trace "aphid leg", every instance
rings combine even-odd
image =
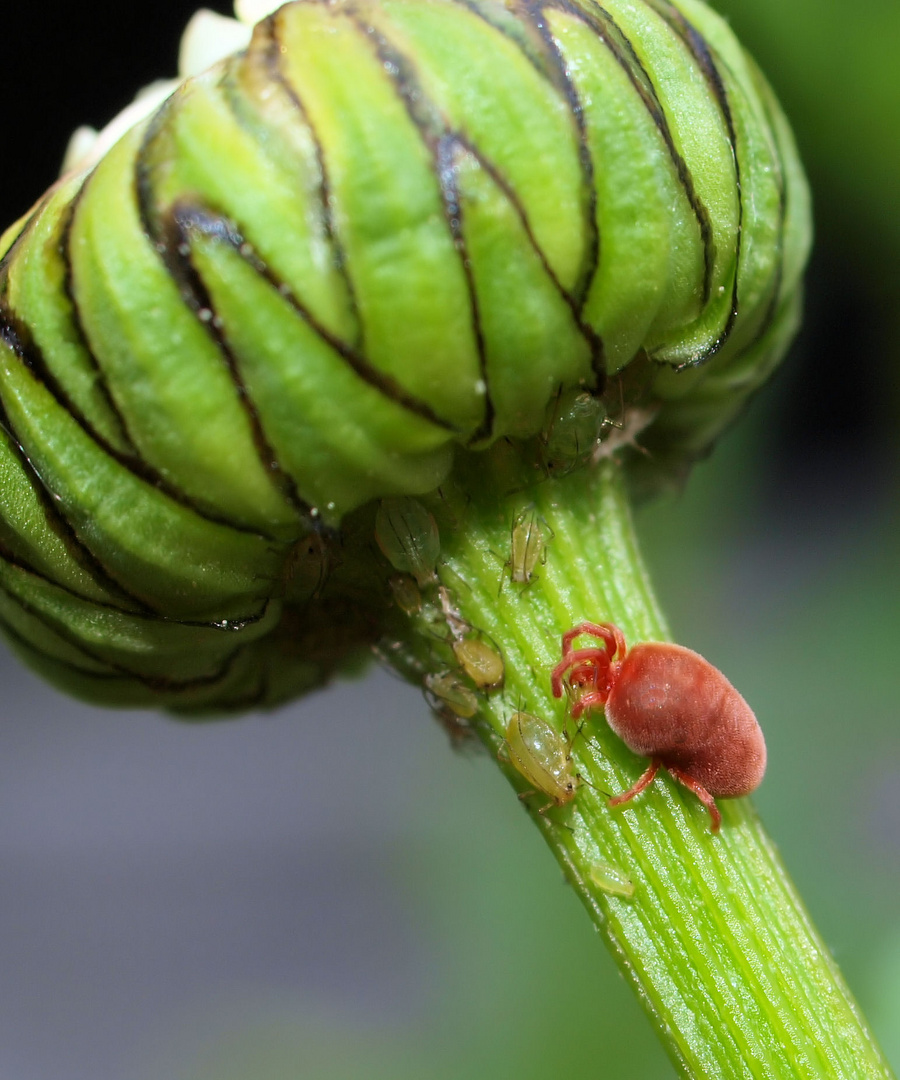
[[[658,759],[653,759],[650,765],[642,775],[630,789],[614,797],[609,800],[609,806],[617,806],[630,800],[639,794],[653,782],[662,764]]]
[[[538,809],[537,812],[545,818],[548,811],[559,805],[559,804],[552,799]],[[518,793],[518,800],[524,802],[532,796],[539,794],[538,790],[532,789]],[[570,826],[560,822],[553,823],[561,826],[572,832],[575,832]]]
[[[706,789],[695,780],[677,768],[667,767],[674,779],[693,792],[708,810],[711,818],[711,832],[716,833],[720,830],[721,814],[713,797]]]
[[[548,812],[559,805],[553,799],[538,809],[538,813],[542,815],[545,819]],[[570,832],[574,834],[574,828],[564,822],[554,821],[551,823],[556,827],[561,827],[566,829]]]

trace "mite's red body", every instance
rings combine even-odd
[[[581,623],[563,636],[563,658],[552,673],[552,690],[557,697],[564,693],[564,677],[574,696],[572,714],[576,717],[589,708],[604,707],[609,725],[633,752],[652,758],[648,769],[632,788],[611,800],[611,805],[627,801],[650,784],[661,766],[695,793],[710,811],[713,832],[718,830],[721,818],[713,798],[747,795],[761,783],[766,765],[765,742],[754,713],[725,676],[699,654],[681,646],[658,642],[641,642],[627,650],[622,632],[612,624]],[[573,650],[573,639],[586,633],[601,640],[604,645]]]

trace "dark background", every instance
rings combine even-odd
[[[73,704],[38,682],[0,645],[0,1074],[37,1080],[200,1080],[391,1077],[659,1077],[671,1074],[641,1017],[517,804],[488,762],[454,757],[416,694],[383,675],[337,687],[276,715],[192,728],[149,713],[118,714]],[[900,344],[900,81],[895,77],[900,13],[894,0],[858,0],[850,7],[803,0],[722,0],[723,9],[771,79],[794,125],[815,195],[817,241],[809,272],[806,326],[785,368],[679,497],[643,511],[638,519],[653,572],[677,638],[711,656],[753,702],[766,730],[772,765],[757,801],[816,919],[894,1060],[900,1064],[900,789],[897,415]],[[102,127],[147,82],[174,74],[178,40],[193,4],[12,6],[3,16],[1,217],[4,225],[19,217],[54,179],[69,135],[82,122]]]

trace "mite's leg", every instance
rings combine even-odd
[[[661,766],[661,762],[657,759],[652,759],[650,765],[632,787],[626,791],[614,797],[609,800],[609,805],[614,806],[619,805],[630,800],[639,794],[653,782]]]
[[[623,657],[626,650],[624,636],[619,628],[610,623],[597,624],[588,622],[584,622],[572,628],[563,635],[562,641],[563,655],[569,652],[572,641],[577,637],[586,634],[602,639],[611,661],[617,651]]]
[[[711,832],[718,833],[721,822],[721,814],[713,797],[702,785],[679,769],[670,766],[668,770],[674,779],[693,792],[708,809],[711,820]]]
[[[587,669],[592,668],[596,673],[591,680],[594,686],[598,687],[602,677],[608,675],[609,667],[609,658],[606,650],[594,647],[570,651],[553,669],[551,675],[551,687],[555,697],[562,697],[564,692],[563,683],[563,677],[568,670],[582,665]]]

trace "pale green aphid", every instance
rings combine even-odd
[[[593,883],[606,892],[629,899],[634,895],[635,889],[634,882],[620,869],[608,863],[602,862],[596,862],[591,865],[589,873]]]
[[[471,637],[455,641],[451,647],[463,671],[479,689],[496,689],[503,685],[505,671],[503,658],[495,648],[479,638]]]
[[[396,570],[411,574],[421,588],[435,581],[435,565],[440,553],[440,541],[438,527],[433,515],[416,499],[409,497],[392,497],[381,500],[375,519],[375,537],[381,551]]]
[[[546,562],[548,543],[553,539],[553,533],[534,507],[529,507],[521,512],[514,521],[511,529],[509,569],[511,582],[528,584],[533,580],[536,568]]]
[[[391,575],[388,582],[395,601],[400,609],[407,615],[412,616],[418,614],[422,607],[422,597],[418,584],[412,576],[407,574]]]
[[[574,799],[580,780],[574,771],[570,751],[570,743],[545,720],[528,712],[516,711],[507,724],[504,748],[510,762],[536,791],[549,797],[551,802],[539,809],[542,814],[552,806],[563,806]],[[525,792],[522,797],[535,792]]]
[[[547,425],[541,435],[540,441],[542,462],[551,475],[563,475],[588,459],[599,441],[607,415],[606,407],[600,398],[584,390],[576,387],[560,391],[551,406]]]
[[[208,16],[194,23],[184,49],[178,93],[156,88],[99,135],[82,138],[61,181],[0,239],[0,626],[20,655],[59,685],[93,701],[202,710],[271,705],[319,685],[383,634],[387,573],[372,544],[371,504],[383,500],[376,534],[391,568],[429,586],[439,557],[438,538],[420,498],[445,483],[458,456],[507,440],[557,474],[582,464],[595,437],[609,380],[643,364],[639,402],[651,419],[640,438],[650,453],[631,468],[678,470],[703,453],[771,371],[795,332],[809,228],[808,197],[790,131],[765,81],[719,18],[696,0],[636,0],[510,5],[500,0],[297,0],[250,27]],[[521,585],[533,580],[548,538],[522,524],[510,573]],[[313,550],[291,578],[297,543],[315,528],[330,539],[321,567]],[[270,6],[241,0],[246,22]]]
[[[430,693],[437,700],[438,704],[447,707],[455,716],[465,719],[471,719],[478,710],[479,700],[476,692],[462,682],[455,673],[447,671],[427,675],[425,679],[426,696]]]

